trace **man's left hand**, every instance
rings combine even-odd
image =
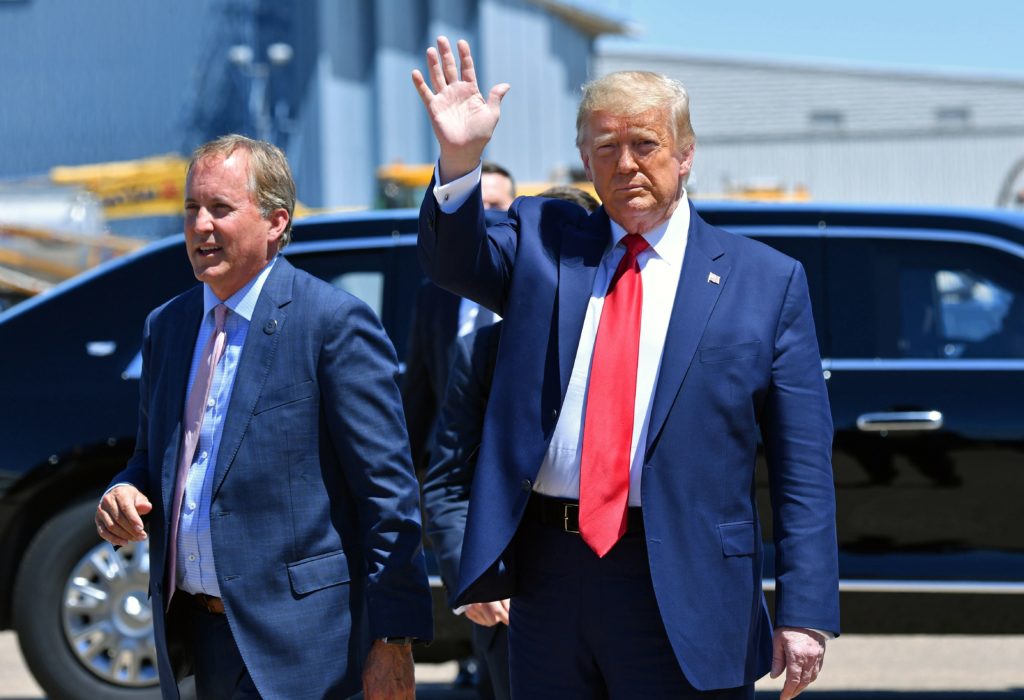
[[[798,695],[817,678],[823,663],[826,641],[823,635],[806,628],[781,627],[775,630],[773,638],[773,658],[770,678],[777,678],[785,670],[786,680],[779,700],[788,700]]]
[[[367,656],[362,677],[364,700],[414,700],[415,694],[414,663],[410,644],[387,644],[380,640],[375,640]]]

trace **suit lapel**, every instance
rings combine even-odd
[[[166,396],[160,398],[168,402],[167,413],[165,451],[162,457],[160,478],[165,524],[169,523],[169,516],[181,448],[183,413],[188,387],[188,381],[195,344],[202,319],[203,303],[202,287],[196,287],[189,297],[176,306],[177,313],[170,314],[165,325],[172,330],[163,348],[167,353],[162,364],[165,369],[164,385],[167,389]]]
[[[295,269],[282,257],[276,262],[265,283],[255,307],[235,377],[216,462],[212,496],[215,498],[234,460],[272,366],[274,357],[287,317],[284,307],[291,301]]]
[[[698,215],[690,204],[690,224],[686,251],[668,328],[662,358],[662,363],[655,391],[644,458],[648,458],[684,380],[712,312],[726,283],[731,266],[727,262],[722,248],[713,230]],[[718,282],[714,283],[709,278],[710,273],[718,276]]]
[[[567,225],[563,230],[560,242],[558,294],[558,349],[560,388],[560,404],[564,399],[575,359],[587,308],[592,295],[595,277],[610,236],[610,225],[606,210],[602,207],[587,219],[582,227]]]

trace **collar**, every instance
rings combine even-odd
[[[690,220],[690,211],[687,194],[684,189],[676,207],[668,221],[664,222],[655,228],[641,235],[645,238],[654,254],[670,264],[677,265],[681,263],[687,242]],[[606,254],[616,247],[628,233],[620,224],[609,218],[611,229],[611,244]]]
[[[233,295],[222,303],[208,286],[204,285],[204,299],[203,319],[207,318],[208,314],[217,304],[224,303],[233,312],[244,318],[247,322],[251,320],[256,304],[266,280],[280,255],[273,258],[259,273]]]

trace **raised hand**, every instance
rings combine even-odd
[[[448,39],[442,36],[437,39],[437,48],[431,47],[426,51],[430,87],[419,70],[412,70],[413,83],[425,106],[440,147],[440,176],[442,184],[467,174],[477,166],[499,120],[501,100],[511,87],[505,82],[491,88],[486,100],[480,92],[468,41],[459,40],[457,44],[461,74]]]

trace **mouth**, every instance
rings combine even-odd
[[[208,245],[201,245],[195,248],[197,256],[201,258],[208,258],[213,256],[222,251],[222,247],[211,244]]]

